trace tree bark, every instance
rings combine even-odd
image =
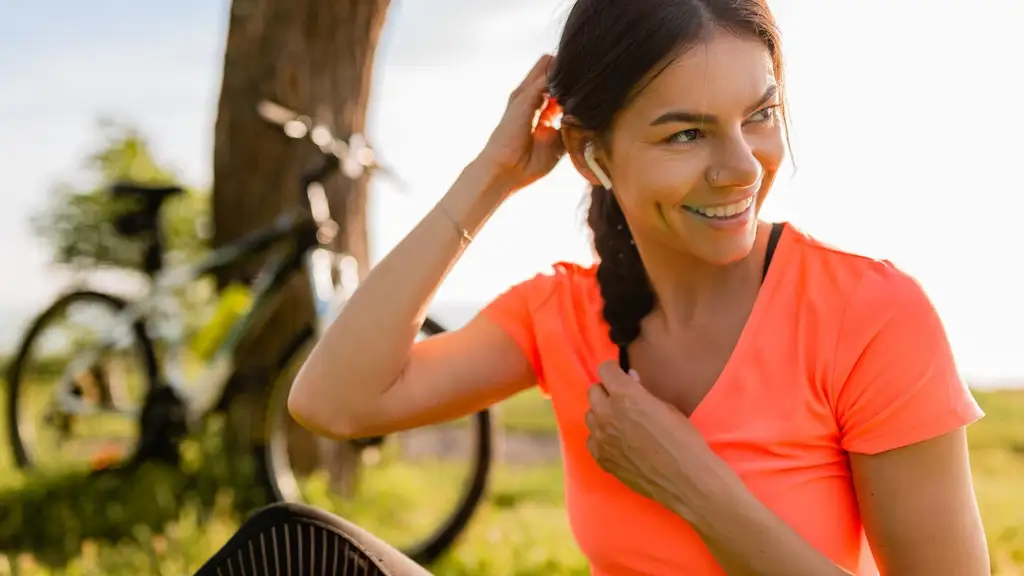
[[[286,138],[279,128],[263,121],[256,111],[257,102],[265,98],[308,116],[332,129],[341,138],[364,131],[375,52],[390,0],[233,0],[231,9],[215,131],[213,174],[213,246],[221,246],[250,231],[270,224],[282,211],[296,207],[300,198],[299,175],[319,162],[313,144]],[[254,338],[243,346],[236,361],[240,374],[259,374],[277,360],[284,347],[314,316],[306,278],[297,276],[287,287],[271,318]],[[367,178],[354,181],[338,174],[325,184],[333,217],[341,226],[335,248],[346,250],[357,259],[364,274],[368,266],[367,229],[365,219]],[[223,271],[218,277],[218,285],[249,279],[263,259]],[[261,421],[263,414],[252,414]]]

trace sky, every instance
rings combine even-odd
[[[874,257],[889,259],[921,281],[946,324],[961,371],[976,379],[1024,378],[1024,264],[1019,256],[1024,200],[1024,43],[1018,29],[1024,10],[1020,0],[768,0],[782,26],[792,127],[792,160],[766,202],[763,217],[791,222],[828,243]],[[0,308],[4,318],[23,318],[40,309],[64,284],[47,266],[49,255],[28,229],[28,215],[43,205],[54,182],[76,178],[82,159],[97,144],[97,120],[102,114],[134,123],[148,137],[159,160],[175,167],[189,185],[210,183],[213,125],[229,6],[227,0],[180,0],[174,3],[119,0],[14,0],[0,4],[0,257],[10,280],[0,283]],[[373,258],[378,260],[418,222],[483,145],[501,115],[507,96],[541,53],[553,50],[571,0],[393,0],[377,57],[368,132],[381,156],[408,185],[401,191],[384,179],[374,182],[370,211]],[[508,201],[479,235],[443,286],[437,300],[479,306],[509,286],[560,260],[590,262],[591,254],[582,216],[583,181],[565,161],[551,175]]]

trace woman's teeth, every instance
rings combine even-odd
[[[754,195],[744,200],[732,204],[709,207],[684,206],[685,209],[691,212],[696,213],[709,218],[730,218],[747,210],[754,200]]]

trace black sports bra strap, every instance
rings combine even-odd
[[[762,283],[763,283],[771,263],[784,228],[784,223],[773,223],[768,240],[762,275]],[[619,346],[619,363],[622,370],[628,373],[630,368],[630,364],[627,347]]]
[[[781,223],[773,223],[768,241],[762,275],[762,284],[766,276],[775,252],[782,233],[784,229],[784,225]]]

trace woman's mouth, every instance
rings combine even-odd
[[[696,206],[684,205],[683,207],[686,211],[704,218],[712,220],[724,221],[743,217],[753,204],[756,195],[752,195],[747,198],[731,204],[712,206]]]

